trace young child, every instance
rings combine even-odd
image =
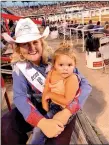
[[[71,101],[78,96],[79,92],[79,80],[76,74],[73,73],[73,69],[75,68],[76,64],[76,58],[71,46],[72,45],[70,45],[66,43],[62,43],[60,46],[54,53],[52,67],[51,71],[48,74],[46,80],[42,98],[42,104],[43,108],[47,111],[47,113],[46,117],[56,119],[60,121],[65,125],[67,124],[66,118],[65,118],[62,120],[58,114],[58,116],[54,116],[56,113],[60,111],[68,105],[70,101]],[[39,128],[34,128],[34,134],[32,135],[32,139],[30,142],[30,144],[44,144],[46,138]],[[70,121],[72,119],[69,119],[69,123]],[[50,100],[51,100],[51,102],[47,101]],[[49,106],[50,103],[50,108]]]
[[[73,71],[76,65],[76,57],[74,52],[72,46],[67,43],[68,42],[63,42],[59,47],[54,53],[52,64],[52,68],[48,75],[46,79],[45,85],[42,98],[42,104],[44,109],[48,112],[47,114],[49,118],[51,118],[59,111],[60,111],[68,105],[70,101],[71,101],[78,96],[79,92],[79,82],[78,77],[77,75],[73,73]],[[55,119],[57,119],[61,121],[65,126],[66,122],[60,118],[55,117]],[[50,105],[50,109],[49,106],[49,101],[47,100],[51,100]]]

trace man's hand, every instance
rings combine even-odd
[[[52,119],[46,119],[44,118],[40,120],[37,126],[38,127],[40,128],[45,135],[49,138],[57,137],[64,129],[64,127],[62,123],[60,121]]]
[[[68,121],[68,120],[72,114],[70,112],[68,109],[65,109],[61,111],[54,115],[53,119],[59,120],[59,121],[63,123],[63,125],[66,125]]]

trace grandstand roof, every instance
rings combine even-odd
[[[60,2],[64,2],[62,1],[61,1],[55,0],[57,1],[2,1],[1,3],[3,7],[7,7],[11,6],[9,7],[14,6],[19,6],[23,7],[24,6],[29,6],[27,5],[32,6],[44,5],[55,4]],[[65,2],[67,1],[63,1]]]
[[[65,8],[74,7],[79,6],[77,5],[69,5],[65,6],[61,6]]]

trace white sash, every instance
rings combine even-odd
[[[18,62],[17,64],[16,62],[16,65],[24,75],[31,84],[41,92],[43,92],[45,82],[45,78],[40,72],[33,68],[31,68],[27,69],[26,66],[27,66],[26,62],[21,62],[23,63]]]

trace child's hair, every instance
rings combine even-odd
[[[62,42],[61,42],[58,48],[58,50],[57,48],[53,55],[52,62],[53,66],[55,63],[56,59],[59,55],[63,55],[63,54],[68,56],[74,60],[76,66],[76,60],[77,62],[76,57],[76,56],[73,50],[73,45],[70,43],[66,41]]]

